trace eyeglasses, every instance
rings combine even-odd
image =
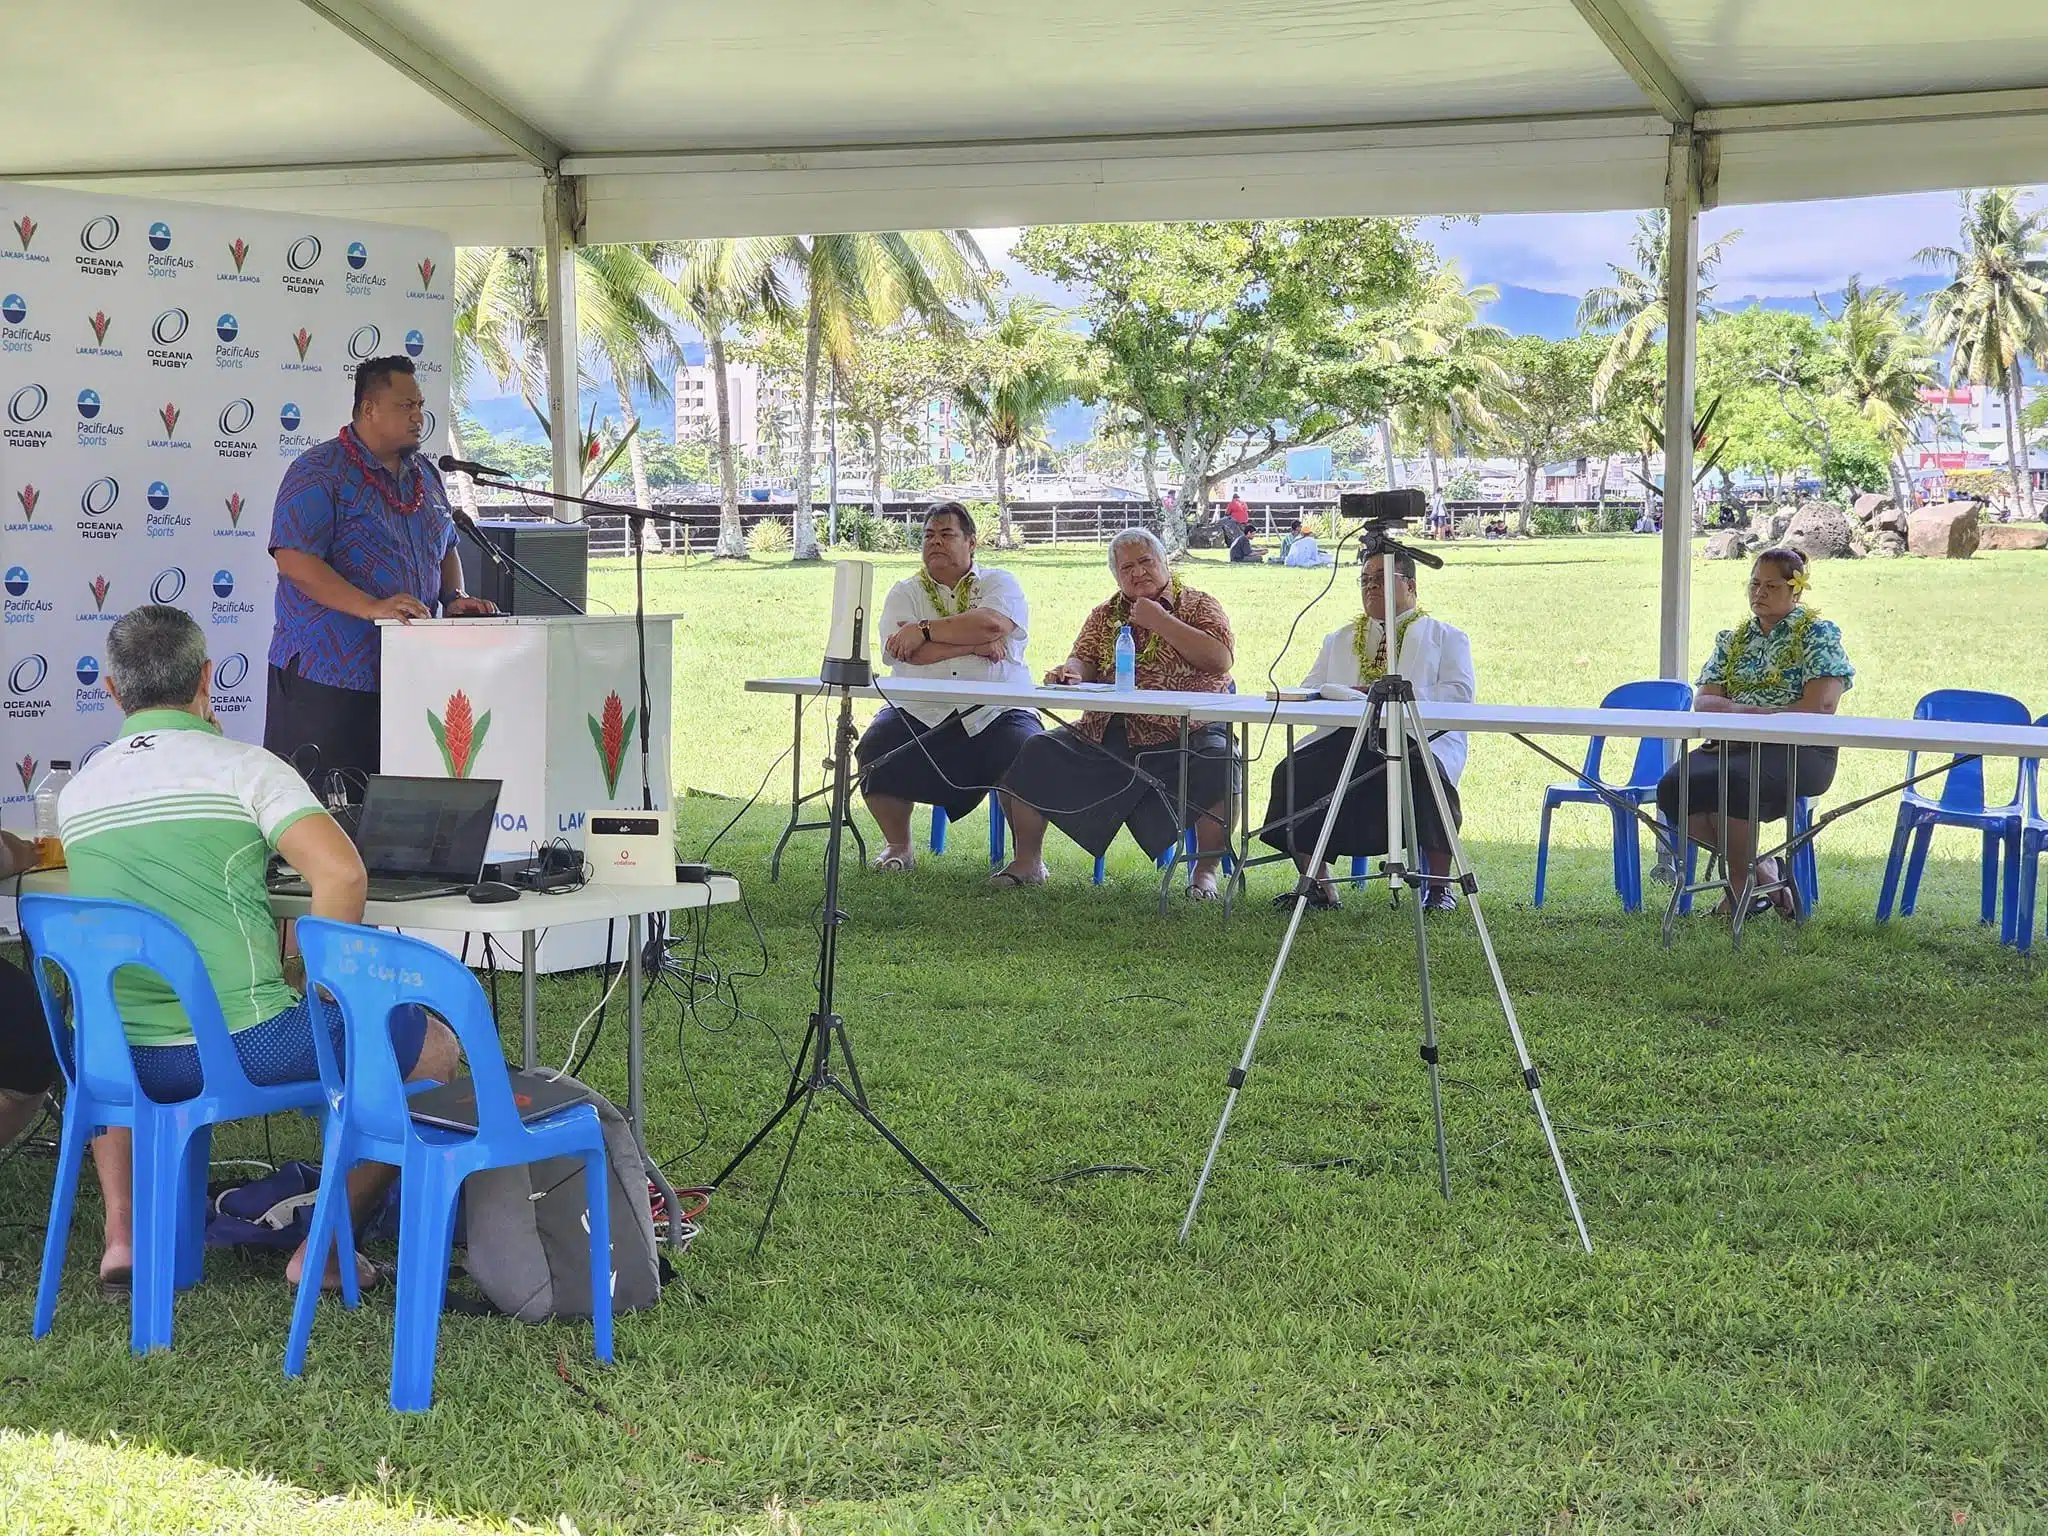
[[[1753,594],[1765,594],[1777,592],[1788,593],[1792,591],[1791,583],[1781,581],[1772,581],[1752,580],[1749,584],[1749,591]]]

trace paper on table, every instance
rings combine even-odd
[[[1061,688],[1073,691],[1096,692],[1105,692],[1114,691],[1115,685],[1111,682],[1087,682],[1072,682],[1050,683],[1045,686]]]

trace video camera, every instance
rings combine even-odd
[[[1365,526],[1361,554],[1362,561],[1379,557],[1392,550],[1433,569],[1440,569],[1443,563],[1440,557],[1402,542],[1399,536],[1410,523],[1424,519],[1428,509],[1427,497],[1420,489],[1409,488],[1389,491],[1339,493],[1339,511],[1344,518],[1361,520]]]

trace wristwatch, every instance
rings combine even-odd
[[[437,600],[438,605],[444,614],[452,602],[464,598],[469,595],[459,589],[442,591]]]
[[[926,643],[931,643],[933,639],[930,628],[929,621],[924,621],[920,620],[919,625],[923,638]]]

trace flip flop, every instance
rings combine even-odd
[[[1326,894],[1319,886],[1309,894],[1307,904],[1310,910],[1342,910],[1344,903],[1335,893]],[[1273,898],[1271,905],[1273,909],[1284,914],[1290,912],[1297,897],[1297,892],[1289,891]]]
[[[907,873],[915,868],[915,860],[912,856],[890,853],[886,853],[873,861],[870,867],[877,872],[900,873]]]
[[[100,1275],[97,1283],[99,1295],[107,1300],[126,1301],[131,1297],[133,1284],[132,1266],[119,1265]]]
[[[1047,876],[1041,876],[1035,879],[1023,878],[1005,869],[992,874],[986,883],[993,888],[1005,890],[1044,886],[1047,882]]]
[[[1199,902],[1216,902],[1222,899],[1221,892],[1214,884],[1206,885],[1192,883],[1185,889],[1188,899]]]

